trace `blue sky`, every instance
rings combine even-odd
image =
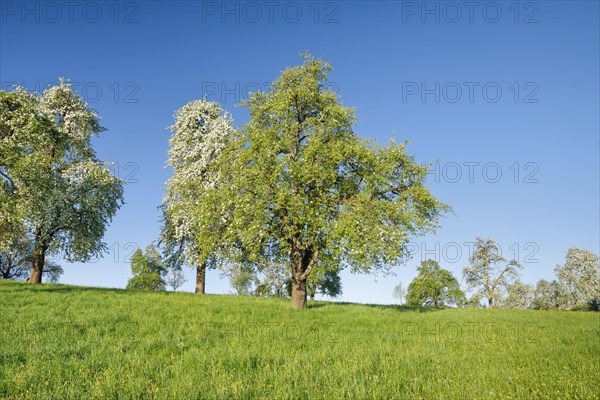
[[[432,191],[443,201],[454,207],[455,214],[446,216],[437,234],[412,240],[413,257],[391,277],[343,274],[344,301],[391,304],[393,287],[400,281],[406,286],[415,275],[420,259],[434,258],[460,278],[463,267],[467,265],[470,246],[477,236],[496,238],[507,258],[515,258],[523,264],[522,280],[533,283],[541,278],[552,279],[555,265],[563,262],[567,249],[574,246],[599,251],[599,3],[595,1],[483,2],[410,2],[374,1],[304,2],[136,1],[26,2],[3,0],[0,5],[0,83],[5,91],[15,82],[35,91],[66,76],[101,116],[107,131],[93,142],[101,159],[115,162],[115,172],[128,181],[125,193],[126,204],[118,212],[104,237],[111,251],[96,263],[64,264],[63,283],[124,287],[130,274],[127,258],[135,249],[157,240],[164,183],[171,172],[164,167],[173,112],[189,101],[203,97],[222,103],[239,125],[248,121],[248,111],[235,105],[251,91],[265,88],[283,69],[301,62],[298,52],[307,50],[332,64],[331,85],[341,95],[344,105],[356,107],[360,121],[355,131],[385,144],[390,138],[412,141],[408,149],[421,162],[440,160],[427,181]],[[228,283],[209,270],[206,289],[210,293],[229,293]],[[184,290],[192,291],[194,275],[189,269]]]

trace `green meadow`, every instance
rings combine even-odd
[[[131,291],[47,284],[35,286],[13,281],[0,281],[0,398],[15,399],[340,399],[600,399],[600,313],[521,310],[441,309],[321,302],[312,303],[306,310],[292,310],[288,300],[218,295]]]

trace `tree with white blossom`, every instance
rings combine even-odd
[[[183,285],[187,280],[181,268],[172,267],[168,271],[165,281],[168,286],[172,288],[173,291],[177,291],[177,289]]]
[[[556,267],[555,271],[558,279],[559,291],[559,309],[586,309],[590,307],[595,308],[600,301],[600,265],[598,255],[589,250],[574,248],[570,248],[567,253],[564,265]]]
[[[91,145],[91,138],[105,130],[99,123],[99,117],[72,88],[70,84],[61,79],[60,84],[49,88],[40,95],[28,93],[21,89],[10,92],[0,92],[0,137],[2,144],[0,163],[3,179],[3,197],[8,197],[8,202],[2,209],[2,225],[22,226],[33,243],[31,272],[29,278],[29,283],[41,283],[47,254],[60,251],[68,261],[85,261],[102,254],[106,247],[102,240],[106,227],[123,202],[123,181],[112,174],[108,165],[99,161]]]
[[[198,237],[199,228],[194,224],[193,211],[206,190],[219,188],[221,176],[215,162],[231,136],[235,133],[230,115],[223,110],[217,103],[204,100],[197,100],[189,103],[177,110],[174,115],[175,123],[170,128],[173,134],[170,139],[167,165],[173,169],[173,174],[166,184],[166,193],[163,205],[163,224],[160,240],[167,255],[167,262],[171,268],[178,268],[185,264],[196,268],[196,276],[195,293],[204,293],[206,269],[216,265],[214,252],[218,238],[218,224],[222,221],[211,221],[202,229],[213,229],[212,235],[206,235],[201,244]]]
[[[473,253],[470,257],[470,266],[463,269],[463,275],[469,289],[474,290],[474,299],[485,298],[488,302],[488,308],[492,308],[496,302],[500,301],[504,293],[510,285],[518,280],[518,270],[523,267],[515,260],[508,261],[501,254],[499,245],[491,238],[485,239],[477,238],[475,244]]]

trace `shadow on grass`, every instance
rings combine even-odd
[[[382,309],[382,310],[387,309],[395,310],[401,312],[417,312],[422,313],[427,312],[431,312],[443,310],[443,308],[437,307],[422,307],[416,306],[394,305],[387,305],[369,304],[365,304],[365,306],[373,308]]]
[[[97,287],[77,286],[52,283],[32,284],[22,281],[0,280],[0,292],[59,292],[64,293],[87,292],[116,293],[123,294],[136,293],[136,291],[116,288],[105,288]]]
[[[329,302],[325,301],[323,302],[319,302],[309,303],[308,306],[309,309],[326,307],[347,306],[366,307],[378,309],[383,310],[394,310],[400,312],[419,312],[417,313],[431,312],[443,310],[445,308],[427,307],[421,307],[398,305],[365,304],[361,303],[343,302]]]

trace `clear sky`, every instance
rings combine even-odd
[[[434,258],[460,278],[476,236],[496,238],[507,258],[515,258],[523,264],[522,280],[533,284],[540,278],[552,279],[555,265],[563,262],[567,249],[574,246],[599,252],[599,5],[598,1],[476,2],[347,1],[329,2],[114,1],[30,2],[0,1],[0,83],[5,91],[16,83],[37,91],[65,76],[99,113],[108,131],[93,141],[100,159],[115,162],[115,172],[128,182],[125,192],[126,203],[118,212],[104,237],[111,251],[95,263],[77,264],[62,263],[65,272],[60,282],[85,285],[124,287],[131,274],[127,259],[135,249],[157,240],[164,183],[171,173],[165,166],[172,113],[187,102],[204,97],[219,102],[234,115],[236,125],[248,122],[248,112],[235,105],[251,91],[265,88],[285,68],[302,62],[297,53],[307,50],[332,64],[331,84],[346,105],[356,107],[359,120],[356,132],[384,143],[392,138],[412,141],[408,149],[421,162],[440,160],[427,181],[438,198],[454,207],[455,213],[447,216],[436,234],[412,240],[413,257],[391,277],[343,274],[344,302],[393,303],[392,290],[399,281],[408,286],[421,259]],[[210,293],[229,293],[228,283],[209,270],[206,289]],[[193,289],[194,273],[188,269],[184,291]]]

